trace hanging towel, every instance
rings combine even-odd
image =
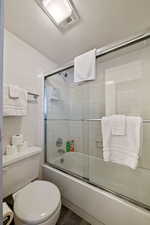
[[[84,81],[95,80],[96,78],[96,49],[94,49],[81,55],[76,57],[74,60],[74,82],[79,83]]]
[[[113,135],[125,135],[125,129],[126,119],[125,115],[112,115],[111,118],[112,134]]]
[[[133,169],[137,169],[138,162],[140,155],[140,151],[142,144],[142,133],[143,135],[142,128],[142,119],[141,117],[137,117],[127,116],[126,119],[126,130],[125,135],[112,135],[112,116],[107,116],[109,117],[103,117],[102,120],[102,126],[103,146],[103,155],[104,161],[109,161],[123,165],[127,166]]]
[[[9,97],[11,98],[15,98],[13,99],[19,98],[19,91],[18,87],[13,85],[9,85]]]
[[[11,98],[10,95],[10,87],[8,85],[4,85],[4,92],[3,97],[4,95],[3,105],[4,103],[3,112],[4,116],[25,116],[27,113],[27,91],[21,88],[17,87],[18,89],[18,96],[20,97],[16,98]]]

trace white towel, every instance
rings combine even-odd
[[[27,91],[23,89],[18,87],[18,92],[19,98],[11,98],[9,94],[9,90],[10,90],[8,85],[4,85],[4,92],[3,97],[4,95],[3,105],[4,103],[3,112],[4,116],[25,116],[27,113]]]
[[[19,98],[19,91],[18,87],[13,85],[9,85],[9,97],[12,98],[16,98],[14,99]]]
[[[74,82],[79,83],[84,81],[95,80],[96,78],[96,49],[94,49],[81,55],[76,57],[74,60]]]
[[[107,116],[109,117],[103,117],[102,120],[102,126],[103,146],[103,155],[104,161],[109,161],[123,165],[127,166],[133,169],[136,169],[140,155],[140,151],[142,143],[142,124],[142,119],[141,117],[137,117],[127,116],[126,119],[126,131],[125,135],[112,135],[112,129],[111,116]]]
[[[125,135],[125,130],[126,126],[125,128],[126,123],[126,119],[125,115],[112,115],[111,118],[112,134],[113,135]]]

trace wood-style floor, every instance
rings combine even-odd
[[[64,206],[62,206],[61,213],[60,217],[57,223],[57,225],[90,225],[90,224],[77,215],[69,209]]]

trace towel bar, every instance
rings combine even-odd
[[[45,120],[54,120],[63,121],[61,120],[68,121],[82,121],[80,122],[89,121],[101,121],[102,119],[103,118],[91,119],[64,119],[66,118],[62,119],[57,118],[59,119],[55,118],[53,118],[51,119],[45,118]],[[143,120],[143,123],[150,123],[150,120]]]
[[[88,119],[85,121],[101,121],[103,119],[99,118],[97,119]],[[143,120],[143,123],[150,123],[150,120]]]
[[[31,92],[27,92],[28,96],[29,96],[27,102],[30,103],[38,103],[38,99],[39,95]]]
[[[27,92],[28,95],[34,96],[34,98],[38,98],[39,96],[39,94],[36,94],[31,92]]]

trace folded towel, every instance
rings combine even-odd
[[[125,129],[126,119],[125,115],[112,115],[111,118],[112,134],[113,135],[125,135]]]
[[[96,49],[94,49],[81,55],[76,57],[74,60],[74,82],[78,83],[81,82],[85,81],[94,80],[96,79]]]
[[[14,99],[19,98],[19,90],[17,86],[9,85],[9,97],[12,98],[16,98]]]
[[[126,130],[125,135],[112,135],[112,118],[113,117],[109,116],[107,117],[103,117],[102,120],[102,126],[103,146],[103,155],[104,161],[109,161],[123,165],[127,166],[133,169],[136,169],[140,155],[140,151],[142,143],[142,119],[141,117],[137,117],[127,116],[126,119]]]
[[[3,105],[4,103],[3,112],[4,116],[25,116],[27,113],[27,91],[23,89],[18,87],[18,92],[19,98],[11,98],[9,94],[9,90],[10,90],[9,86],[5,85],[4,86],[4,92],[3,97],[4,95]]]

